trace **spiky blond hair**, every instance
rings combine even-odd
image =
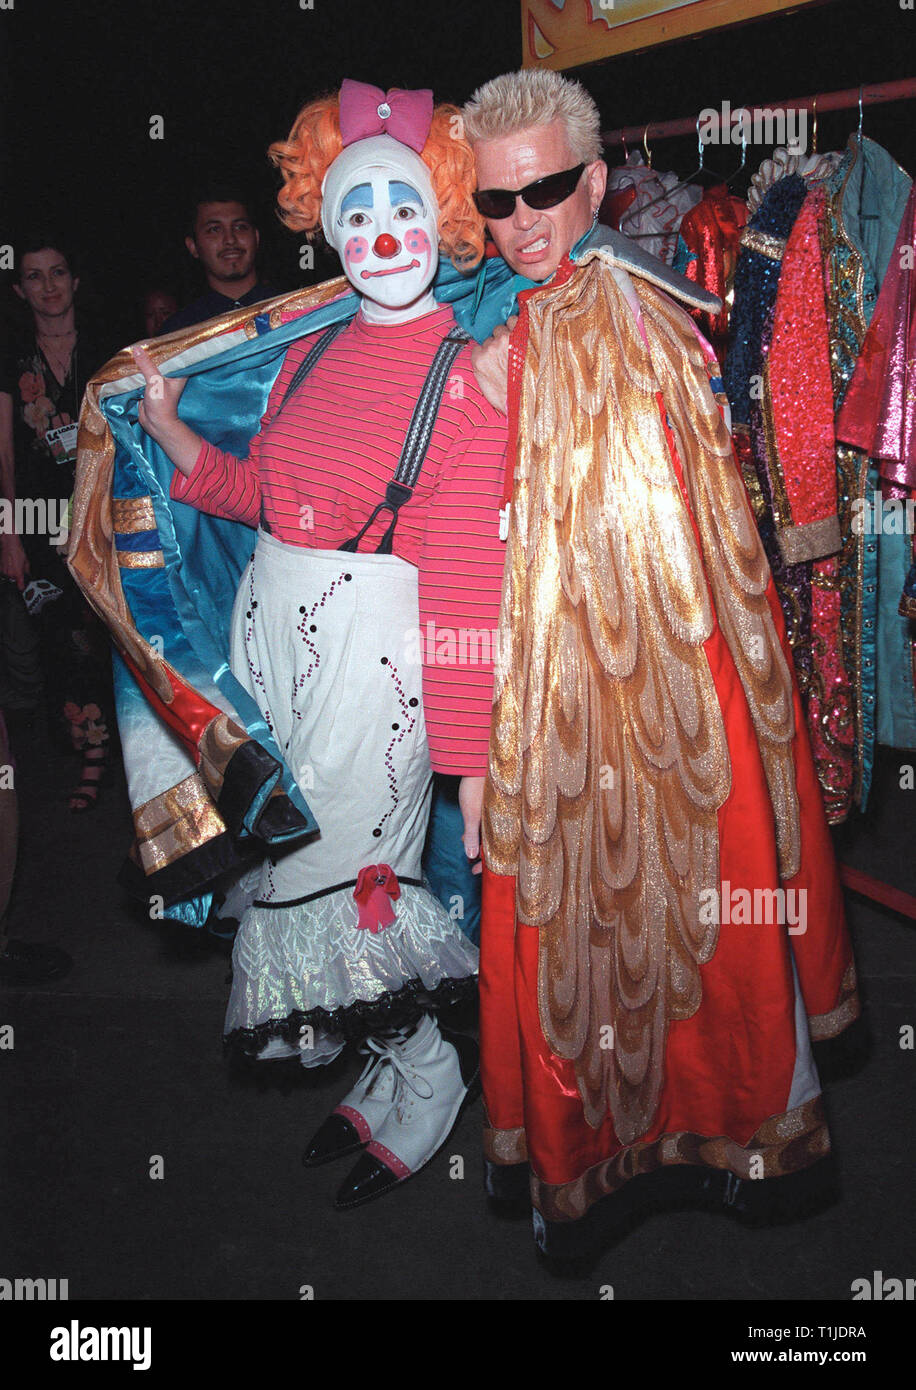
[[[564,122],[571,151],[576,160],[590,164],[602,155],[600,114],[593,99],[581,84],[549,69],[525,69],[499,76],[478,87],[462,110],[465,138],[473,145],[476,141],[494,138],[532,127],[546,125],[562,118]]]

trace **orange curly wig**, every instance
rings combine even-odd
[[[435,107],[428,139],[420,155],[430,172],[439,210],[438,226],[442,249],[459,269],[468,269],[482,258],[484,247],[484,225],[471,196],[476,185],[473,152],[463,136],[459,108],[448,103]],[[342,150],[337,95],[312,101],[301,110],[286,141],[273,142],[268,151],[271,162],[280,169],[285,184],[278,194],[281,219],[289,229],[313,235],[320,226],[321,187],[326,171]]]

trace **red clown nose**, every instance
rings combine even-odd
[[[391,234],[383,233],[378,236],[374,243],[373,250],[376,256],[380,258],[389,258],[397,254],[400,248],[400,244]]]

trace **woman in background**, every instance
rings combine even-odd
[[[73,490],[78,415],[84,387],[108,355],[74,307],[74,297],[79,285],[60,237],[44,231],[20,244],[15,293],[28,309],[28,329],[11,332],[0,349],[0,486],[17,522],[0,536],[0,575],[16,584],[40,629],[42,670],[52,734],[60,745],[82,754],[82,770],[68,802],[73,813],[93,808],[108,755],[110,710],[112,705],[110,653],[107,633],[80,593],[65,564],[61,550],[67,539],[69,501]]]

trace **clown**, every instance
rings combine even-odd
[[[351,1040],[361,1041],[369,1059],[357,1083],[315,1135],[305,1155],[309,1166],[364,1150],[337,1196],[339,1208],[369,1200],[416,1173],[444,1142],[477,1081],[477,1049],[473,1040],[440,1029],[435,1009],[475,990],[476,949],[421,881],[421,855],[429,809],[431,770],[460,776],[471,851],[486,767],[492,680],[490,663],[440,664],[430,632],[492,632],[497,626],[503,559],[498,516],[504,471],[505,419],[486,402],[475,380],[464,336],[430,290],[441,248],[458,265],[474,263],[482,254],[482,225],[472,205],[473,163],[468,145],[455,137],[455,110],[433,107],[431,92],[388,92],[345,81],[339,96],[304,107],[288,140],[270,151],[286,182],[279,198],[288,226],[311,233],[320,225],[361,300],[357,314],[290,346],[245,459],[218,449],[178,417],[183,379],[162,377],[142,348],[133,351],[148,385],[139,422],[174,463],[171,498],[217,516],[259,525],[257,543],[234,600],[231,634],[231,670],[254,700],[318,821],[319,835],[267,860],[236,939],[225,1034],[262,1058],[298,1054],[306,1065],[329,1061]]]

